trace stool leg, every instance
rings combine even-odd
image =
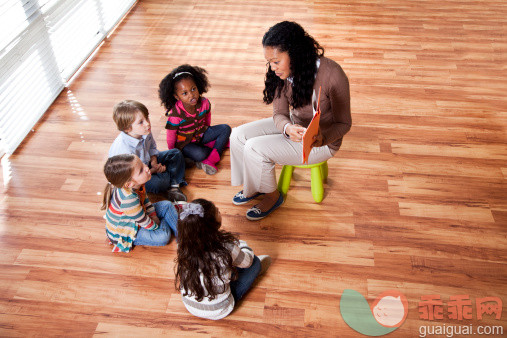
[[[289,165],[284,165],[281,171],[278,184],[278,190],[282,193],[286,195],[288,191],[290,186],[291,178],[293,173],[294,167]]]
[[[323,199],[324,194],[323,181],[322,169],[319,167],[315,167],[311,168],[311,189],[313,197],[315,201],[315,202],[320,203]]]
[[[328,166],[327,161],[319,168],[321,168],[321,172],[323,181],[326,181],[328,176]]]

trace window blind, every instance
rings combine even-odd
[[[136,0],[3,0],[0,8],[0,153],[13,153],[25,137],[63,89],[66,83],[134,4]]]

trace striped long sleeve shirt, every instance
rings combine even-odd
[[[185,290],[181,290],[183,302],[188,311],[195,316],[208,319],[217,320],[225,317],[232,312],[235,302],[230,289],[231,271],[229,271],[223,276],[221,281],[218,277],[214,279],[214,284],[219,290],[223,288],[223,292],[217,295],[213,300],[209,300],[209,298],[205,297],[199,302],[191,295],[183,296]],[[247,268],[251,266],[254,258],[253,250],[249,247],[245,241],[240,240],[238,245],[234,244],[229,247],[231,254],[233,265],[240,268]],[[203,277],[201,273],[201,283],[204,288]]]
[[[139,228],[140,227],[150,230],[158,229],[158,225],[151,219],[150,215],[155,215],[155,209],[147,197],[143,186],[138,191],[124,188],[115,188],[112,194],[110,203],[106,212],[106,234],[109,239],[114,245],[112,252],[128,252],[131,250]]]
[[[169,117],[166,124],[167,133],[166,137],[168,148],[169,149],[177,148],[181,150],[183,147],[192,142],[200,142],[204,133],[211,122],[211,105],[209,100],[205,97],[201,97],[201,103],[197,110],[196,115],[189,114],[185,109],[182,102],[178,101],[172,109],[165,114]]]

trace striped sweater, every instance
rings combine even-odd
[[[106,212],[106,234],[109,239],[114,245],[112,252],[128,252],[131,250],[139,228],[140,227],[150,230],[154,230],[159,227],[150,217],[150,215],[156,215],[154,206],[152,205],[147,196],[143,185],[138,191],[124,188],[115,188],[112,194],[110,203]]]
[[[230,289],[231,271],[229,271],[222,276],[222,281],[218,278],[214,278],[214,284],[219,290],[223,288],[223,292],[217,295],[213,300],[209,300],[209,298],[205,297],[199,302],[192,295],[183,296],[185,290],[181,290],[183,303],[189,312],[195,316],[208,319],[217,320],[225,317],[232,312],[235,302]],[[231,251],[233,265],[240,268],[247,268],[251,266],[253,261],[254,255],[253,250],[249,247],[245,241],[240,240],[238,245],[234,244],[227,248]],[[204,288],[203,277],[201,273],[201,283]]]
[[[167,134],[167,141],[168,149],[177,148],[181,150],[183,147],[192,142],[200,142],[204,133],[211,122],[211,105],[209,100],[205,97],[201,97],[200,107],[198,107],[196,115],[189,114],[185,109],[182,102],[178,101],[172,109],[166,113],[168,119],[166,124]]]

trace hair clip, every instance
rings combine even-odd
[[[183,220],[190,215],[197,215],[202,218],[203,216],[204,218],[204,209],[201,204],[193,203],[189,203],[182,205],[182,210],[180,214],[180,219]]]
[[[176,73],[173,77],[173,80],[177,78],[179,76],[184,74],[188,74],[192,76],[193,76],[192,73],[185,71],[184,72],[180,72]]]

